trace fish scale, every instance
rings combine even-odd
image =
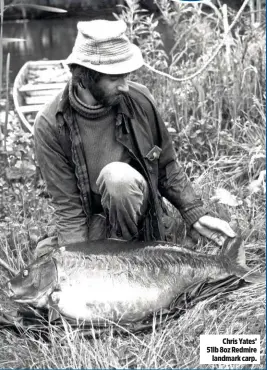
[[[131,255],[129,261],[129,255],[132,253],[127,253],[117,256],[93,256],[95,255],[84,257],[84,267],[88,264],[88,268],[92,268],[92,264],[96,270],[104,269],[115,270],[117,274],[121,271],[128,271],[128,279],[132,278],[138,281],[138,275],[136,275],[136,271],[144,271],[139,277],[143,281],[152,274],[156,274],[160,272],[168,272],[179,273],[179,269],[187,269],[192,271],[192,272],[197,270],[204,271],[207,265],[211,271],[211,261],[212,259],[217,275],[218,273],[218,266],[223,265],[223,269],[228,273],[227,263],[230,264],[230,261],[220,259],[216,256],[210,256],[194,254],[194,259],[189,259],[188,256],[192,256],[193,252],[180,249],[179,254],[177,254],[177,250],[165,249],[161,245],[153,248],[153,253],[151,256],[151,248],[141,250],[137,252],[137,255]],[[73,256],[81,268],[81,256]],[[69,268],[70,258],[65,258],[66,263],[66,268]],[[73,257],[72,253],[69,257]]]
[[[177,297],[193,289],[194,285],[201,282],[216,281],[232,276],[242,277],[246,274],[246,281],[253,282],[266,280],[259,274],[251,274],[242,259],[243,254],[241,238],[228,239],[223,249],[226,252],[219,255],[205,255],[182,247],[161,242],[157,243],[129,243],[116,240],[107,240],[88,243],[83,243],[68,247],[65,251],[57,250],[36,260],[16,277],[10,280],[7,290],[11,298],[18,302],[30,304],[36,307],[49,307],[63,315],[79,320],[99,323],[107,321],[129,323],[142,320],[152,313],[168,307]]]

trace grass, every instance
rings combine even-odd
[[[142,68],[132,78],[148,86],[154,96],[164,121],[171,132],[178,160],[182,163],[196,190],[200,194],[211,213],[230,222],[241,234],[244,240],[247,262],[250,267],[265,271],[265,182],[256,183],[265,169],[265,33],[260,27],[249,26],[247,18],[242,17],[230,38],[227,59],[224,48],[205,72],[197,79],[183,83],[176,83]],[[120,368],[231,368],[223,366],[199,365],[199,334],[261,334],[261,365],[236,365],[232,368],[265,368],[265,286],[260,284],[248,286],[225,296],[217,296],[199,303],[184,314],[177,320],[169,322],[167,326],[142,335],[115,336],[112,331],[100,338],[85,339],[66,326],[61,338],[51,331],[50,342],[39,340],[30,335],[19,337],[9,332],[0,330],[0,368]],[[17,117],[10,116],[7,141],[8,163],[7,174],[0,179],[3,213],[0,220],[0,257],[16,270],[26,265],[32,258],[37,239],[44,233],[50,233],[54,223],[53,210],[44,196],[44,184],[35,174],[35,167],[32,138],[21,130]],[[160,0],[162,13],[172,32],[176,42],[168,60],[153,18],[144,18],[136,1],[131,0],[132,11],[121,15],[131,24],[131,37],[137,40],[150,64],[179,77],[189,75],[201,67],[220,41],[223,30],[223,23],[217,12],[206,13],[187,4],[171,10],[167,1]],[[226,190],[238,201],[235,206],[229,206],[229,199],[215,200],[216,191],[222,188]],[[195,248],[210,253],[219,253],[213,244],[202,240]],[[0,309],[7,310],[13,307],[6,298],[1,297]],[[0,282],[6,281],[9,275],[0,267]],[[173,209],[173,219],[179,219],[178,215]],[[235,14],[229,13],[229,24]]]
[[[199,334],[260,334],[262,355],[260,365],[246,366],[252,368],[265,368],[265,285],[259,284],[246,287],[225,296],[217,296],[199,303],[188,311],[177,320],[169,322],[166,328],[154,330],[149,334],[122,336],[115,336],[112,331],[100,338],[86,339],[67,326],[60,337],[51,330],[50,341],[38,340],[30,334],[19,337],[11,332],[0,330],[0,367],[19,368],[181,368],[217,368],[211,365],[199,365]],[[252,206],[249,208],[242,193],[247,189],[247,180],[241,187],[237,185],[234,178],[229,179],[224,170],[216,171],[212,168],[203,172],[202,176],[195,181],[195,186],[214,213],[223,218],[237,219],[244,239],[248,265],[252,268],[260,266],[262,272],[265,268],[265,215],[263,190],[253,195]],[[48,222],[52,222],[48,199],[36,196],[43,189],[37,189],[33,178],[29,178],[24,183],[16,182],[6,190],[13,201],[6,204],[8,215],[1,223],[1,257],[15,269],[19,269],[31,260],[36,238],[46,231]],[[227,188],[243,202],[237,207],[212,203],[210,199],[218,187]],[[217,253],[218,249],[211,243],[196,247],[208,253]],[[1,309],[8,310],[12,308],[9,301],[3,297],[1,301]],[[1,269],[0,281],[7,281],[7,273]],[[231,368],[245,368],[245,365],[236,365]],[[17,118],[9,126],[18,124]],[[19,190],[17,199],[14,188]],[[16,143],[17,146],[22,141],[21,137]],[[220,368],[230,368],[221,365]],[[26,145],[31,145],[30,141]]]
[[[51,334],[49,343],[41,340],[37,340],[29,335],[20,338],[2,330],[0,336],[0,367],[25,368],[144,368],[216,368],[216,366],[206,365],[199,365],[199,335],[204,334],[260,334],[261,342],[261,365],[247,366],[251,368],[265,368],[265,327],[264,323],[265,313],[265,287],[261,285],[253,285],[225,296],[213,298],[199,303],[192,309],[188,310],[178,321],[169,322],[166,328],[142,335],[114,336],[111,332],[100,339],[86,339],[80,336],[74,331],[66,327],[64,334],[59,338],[55,335]],[[245,368],[246,366],[237,365],[232,367],[226,366],[220,366],[220,368]]]

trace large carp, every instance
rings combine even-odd
[[[28,304],[35,307],[53,307],[60,313],[68,317],[98,323],[102,320],[109,320],[117,322],[134,322],[144,319],[147,315],[169,306],[173,300],[181,294],[187,292],[195,284],[200,282],[221,280],[230,276],[237,276],[248,282],[265,281],[265,276],[255,273],[251,273],[245,264],[243,246],[240,238],[230,239],[226,241],[221,255],[206,255],[175,245],[171,245],[164,242],[154,243],[132,243],[115,240],[98,241],[89,243],[82,243],[62,250],[58,249],[37,259],[6,284],[5,291],[14,301]]]

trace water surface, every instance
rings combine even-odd
[[[56,19],[34,20],[23,22],[16,22],[11,21],[4,24],[4,37],[21,38],[25,39],[25,41],[10,43],[4,46],[4,60],[5,62],[8,51],[10,54],[10,81],[13,82],[18,72],[24,63],[30,60],[50,59],[48,60],[66,59],[71,52],[77,33],[77,21],[86,19],[80,18],[66,18],[64,19]]]
[[[77,33],[77,25],[78,21],[91,20],[90,15],[84,17],[66,18],[61,19],[57,18],[37,20],[21,21],[9,21],[4,23],[4,37],[19,38],[25,39],[25,41],[10,43],[4,46],[4,63],[6,58],[8,51],[10,54],[10,83],[12,84],[17,74],[24,63],[30,60],[37,60],[46,59],[51,60],[66,59],[72,50]],[[159,22],[158,30],[161,34],[163,38],[166,50],[170,49],[173,43],[170,36],[170,31],[163,22]],[[112,13],[98,15],[98,18],[114,20]]]

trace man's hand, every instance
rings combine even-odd
[[[208,215],[207,215],[200,217],[198,221],[193,224],[193,228],[200,234],[212,240],[218,244],[219,245],[223,245],[224,242],[227,236],[232,238],[236,236],[236,233],[235,233],[227,222],[218,218],[212,217]]]

